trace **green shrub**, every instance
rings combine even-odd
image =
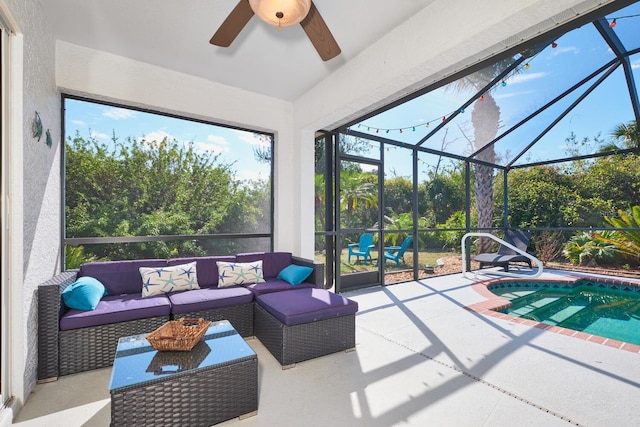
[[[569,241],[564,246],[563,255],[571,261],[575,265],[579,265],[583,266],[592,261],[596,262],[601,261],[612,261],[615,257],[615,251],[613,245],[602,240],[597,239],[591,233],[585,232],[581,232],[571,237]],[[610,236],[611,232],[606,231],[601,234]]]

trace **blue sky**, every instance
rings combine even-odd
[[[515,73],[508,76],[491,91],[500,109],[500,134],[541,107],[588,75],[614,58],[614,54],[593,25],[588,24],[557,39],[555,48],[550,44],[537,55],[526,60]],[[533,149],[518,160],[515,164],[563,158],[569,156],[566,140],[573,131],[578,139],[599,137],[604,140],[610,139],[615,126],[635,120],[623,71],[620,67],[536,143]],[[440,88],[366,120],[351,128],[410,144],[416,144],[452,113],[457,111],[474,93],[470,90],[463,93],[445,88]],[[600,76],[597,76],[576,91],[497,143],[496,151],[504,164],[518,154]],[[467,156],[471,151],[469,139],[473,139],[471,120],[473,104],[425,142],[424,147],[439,149],[446,143],[446,152]],[[613,17],[618,17],[614,31],[629,50],[640,47],[640,4],[635,4],[608,17],[610,23]],[[405,176],[411,176],[411,162],[398,168],[399,157],[408,158],[400,149],[392,148],[385,151],[386,176],[392,176],[391,169],[403,171]],[[640,87],[640,53],[630,57],[637,87]],[[419,154],[421,166],[426,171],[437,162],[438,156]],[[581,154],[590,154],[598,149],[592,143],[578,147]]]
[[[225,163],[232,163],[238,180],[267,180],[270,175],[270,165],[256,161],[254,154],[254,147],[269,147],[268,141],[251,132],[179,119],[122,108],[66,98],[65,106],[66,136],[75,136],[77,130],[84,139],[91,136],[104,143],[110,143],[114,132],[119,141],[128,138],[160,141],[166,137],[170,140],[175,140],[182,144],[191,144],[200,152],[209,152],[220,155],[220,160]]]

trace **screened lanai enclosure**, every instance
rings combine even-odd
[[[544,263],[638,266],[638,240],[633,241],[633,231],[640,231],[640,201],[640,136],[637,125],[640,115],[638,84],[640,77],[640,3],[624,1],[611,4],[550,33],[540,34],[518,46],[450,75],[444,75],[420,90],[329,132],[319,133],[316,142],[316,259],[326,262],[328,283],[334,282],[336,291],[409,280],[461,271],[461,236],[470,231],[490,232],[500,237],[508,229],[527,229],[534,235],[529,245]],[[474,240],[471,253],[495,251],[489,238]]]

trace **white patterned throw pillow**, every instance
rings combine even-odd
[[[262,260],[254,262],[246,263],[224,262],[218,260],[217,264],[219,276],[218,287],[225,287],[235,285],[240,285],[258,283],[265,283],[262,264]]]
[[[152,268],[144,267],[139,268],[142,278],[143,283],[142,292],[142,297],[147,297],[170,292],[197,289],[200,289],[197,279],[196,262],[173,266],[156,267]]]

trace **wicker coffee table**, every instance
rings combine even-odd
[[[236,417],[244,418],[257,414],[258,400],[257,371],[257,357],[255,353],[227,320],[212,323],[202,340],[190,351],[156,351],[145,338],[147,334],[119,338],[109,388],[111,396],[111,426],[158,426],[162,425],[183,426],[209,426]]]

